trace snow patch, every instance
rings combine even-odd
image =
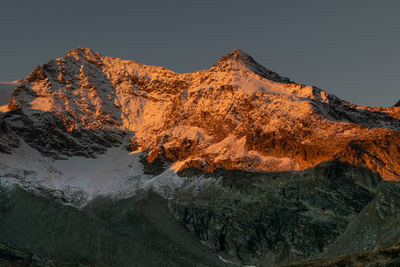
[[[157,176],[152,176],[144,174],[140,160],[144,152],[131,153],[125,149],[126,143],[117,148],[111,148],[104,154],[96,158],[72,157],[65,160],[56,160],[44,157],[37,151],[21,140],[21,145],[12,155],[0,153],[0,183],[3,187],[18,186],[28,189],[42,188],[61,193],[72,202],[76,202],[76,199],[79,194],[80,201],[79,205],[84,205],[97,196],[109,196],[117,198],[123,198],[131,196],[141,190],[153,189],[168,198],[172,196],[173,190],[183,184],[183,179],[172,171],[168,170]]]
[[[273,170],[279,169],[280,170],[297,170],[299,169],[296,162],[289,158],[280,158],[268,156],[264,156],[260,154],[256,151],[250,151],[246,150],[245,146],[246,140],[246,136],[239,139],[237,139],[234,135],[230,135],[220,142],[210,146],[206,149],[206,153],[213,155],[214,162],[225,160],[235,161],[240,160],[245,160],[248,162],[254,161],[256,163],[260,163],[264,166]]]

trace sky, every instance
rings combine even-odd
[[[180,73],[210,68],[219,58],[237,48],[249,54],[263,66],[297,82],[315,86],[356,104],[376,106],[391,106],[400,99],[400,5],[400,1],[380,1],[360,0],[346,1],[282,0],[270,1],[202,0],[162,1],[148,0],[144,1],[60,0],[43,1],[1,0],[0,5],[0,81],[12,81],[26,77],[35,67],[55,58],[64,56],[68,50],[81,46],[91,48],[103,55],[135,60],[144,64],[163,66]]]

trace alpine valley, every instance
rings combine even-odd
[[[220,59],[208,70],[179,74],[162,67],[142,65],[138,62],[103,56],[87,48],[77,48],[58,58],[35,68],[28,77],[15,83],[8,104],[0,107],[0,265],[9,266],[366,266],[400,266],[400,107],[373,107],[357,106],[315,87],[296,83],[265,68],[244,52],[235,50]]]

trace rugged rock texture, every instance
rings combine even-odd
[[[194,197],[191,190],[186,188],[181,190],[170,203],[170,210],[181,223],[191,232],[216,252],[224,252],[239,259],[246,264],[258,264],[265,266],[281,263],[286,263],[319,255],[337,238],[345,231],[347,225],[374,199],[376,188],[380,181],[380,176],[368,170],[337,162],[319,164],[317,167],[302,172],[264,173],[252,173],[241,171],[218,170],[214,173],[215,177],[221,179],[222,188],[211,187],[198,190]]]
[[[9,245],[0,247],[0,262],[5,262],[11,266],[229,266],[220,261],[216,255],[207,250],[178,224],[168,211],[166,201],[157,194],[149,192],[119,201],[115,201],[108,198],[98,198],[84,209],[80,211],[43,196],[38,196],[19,189],[8,192],[1,191],[0,214],[0,240]],[[24,249],[13,249],[11,247]]]
[[[305,260],[314,260],[305,264],[358,264],[371,263],[394,264],[400,238],[399,223],[400,186],[396,183],[400,178],[400,107],[381,108],[356,106],[314,87],[298,84],[263,67],[242,51],[236,50],[223,57],[208,70],[179,74],[161,67],[148,66],[132,61],[106,57],[86,48],[78,48],[37,68],[15,88],[7,106],[0,107],[0,242],[0,262],[13,266],[35,264],[110,266],[235,266],[242,264],[269,266]],[[345,259],[336,256],[353,254]]]
[[[13,92],[7,109],[20,114],[6,115],[0,122],[3,130],[1,151],[8,153],[19,143],[13,136],[19,136],[43,154],[58,157],[76,155],[91,157],[101,154],[108,148],[120,145],[125,134],[131,138],[130,147],[135,150],[151,151],[150,162],[159,156],[173,163],[176,170],[192,167],[213,171],[218,168],[264,171],[283,171],[308,169],[322,162],[336,160],[367,168],[379,173],[387,180],[398,180],[400,176],[399,140],[400,119],[399,108],[374,108],[357,106],[330,95],[318,88],[295,83],[263,67],[242,51],[236,50],[223,57],[208,70],[179,74],[161,67],[147,66],[136,62],[103,56],[86,48],[78,48],[67,53],[65,57],[56,59],[36,68]],[[54,140],[38,129],[50,129]]]
[[[167,200],[150,191],[139,193],[132,197],[118,200],[107,197],[99,197],[80,210],[65,205],[63,200],[45,190],[33,193],[18,189],[0,191],[0,240],[7,245],[6,253],[0,254],[0,259],[12,266],[26,266],[27,262],[35,266],[220,266],[237,266],[238,262],[259,266],[272,266],[321,257],[328,259],[299,263],[293,266],[354,266],[351,264],[394,262],[399,250],[392,247],[400,242],[398,227],[398,211],[400,187],[396,182],[383,181],[378,174],[367,169],[339,162],[329,162],[301,172],[262,173],[219,169],[211,174],[198,169],[186,169],[179,174],[188,178],[187,184],[175,192],[174,198]],[[332,258],[332,256],[372,250],[377,248],[381,250],[346,257]],[[19,257],[9,256],[15,250]]]
[[[330,257],[364,252],[365,251],[371,251],[375,249],[391,247],[399,243],[400,237],[400,232],[398,226],[400,219],[400,184],[391,182],[382,182],[376,190],[376,195],[373,201],[371,201],[347,227],[345,232],[330,246],[325,255]]]
[[[59,116],[50,112],[45,112],[38,110],[33,111],[28,115],[20,109],[16,109],[5,113],[0,113],[0,127],[1,137],[4,141],[0,145],[0,151],[4,153],[11,153],[11,149],[19,146],[20,142],[19,137],[32,147],[40,152],[43,156],[50,156],[54,158],[65,158],[69,156],[79,156],[94,157],[105,152],[107,148],[120,145],[126,133],[122,131],[112,130],[102,131],[98,129],[93,129],[81,128],[68,131]]]
[[[358,254],[353,254],[351,255],[334,258],[319,260],[314,260],[286,265],[284,266],[291,267],[321,267],[354,266],[359,267],[370,266],[391,267],[400,266],[400,246],[395,246],[389,248],[376,250]]]
[[[0,265],[10,267],[28,266],[33,267],[51,267],[58,265],[54,263],[45,259],[43,259],[31,253],[10,247],[5,244],[0,244]]]

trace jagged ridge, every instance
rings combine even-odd
[[[302,170],[330,160],[338,160],[366,167],[378,172],[386,179],[398,180],[400,171],[398,132],[400,125],[398,108],[374,108],[357,106],[330,95],[318,88],[295,83],[261,66],[250,56],[239,50],[235,50],[222,58],[208,70],[179,74],[161,67],[147,66],[136,62],[103,56],[87,48],[78,48],[67,53],[65,57],[56,59],[36,68],[14,91],[8,106],[10,111],[3,114],[3,127],[9,133],[15,133],[43,154],[53,156],[72,155],[95,156],[102,153],[109,147],[120,145],[126,134],[131,138],[130,146],[132,150],[150,151],[147,158],[149,163],[160,157],[174,164],[172,168],[178,171],[191,166],[212,171],[216,168],[239,169],[265,171]],[[49,128],[49,122],[54,131],[49,137],[38,133],[26,134],[29,130],[21,124],[33,129]],[[9,134],[9,146],[18,146],[18,141]],[[8,153],[11,149],[3,145],[1,150]]]
[[[399,108],[377,108],[356,106],[314,87],[295,83],[263,67],[243,52],[236,50],[221,59],[208,70],[179,74],[161,67],[147,66],[137,62],[106,57],[86,48],[78,48],[35,69],[14,91],[7,108],[2,106],[0,116],[0,187],[9,189],[15,183],[22,191],[5,191],[0,210],[8,220],[26,224],[39,237],[48,232],[48,222],[56,218],[42,213],[43,206],[62,207],[85,223],[93,221],[92,212],[83,212],[105,196],[105,202],[95,206],[102,223],[109,223],[123,233],[147,216],[142,201],[124,204],[129,197],[138,197],[137,192],[153,190],[168,198],[168,209],[183,226],[213,251],[238,258],[242,263],[278,264],[312,257],[332,256],[392,245],[399,239],[396,229],[399,189],[393,183],[380,181],[380,176],[388,180],[399,180]],[[3,220],[4,227],[3,236],[12,246],[38,249],[37,245],[47,245],[26,238],[17,224],[11,232],[9,221]],[[124,247],[139,246],[145,238],[127,242],[122,246],[119,231],[114,243],[97,256],[109,263],[116,263],[115,259],[107,259]],[[18,218],[30,215],[18,211],[37,198],[48,204],[32,208],[36,223]],[[157,208],[150,223],[138,224],[146,228],[170,216],[165,202],[162,209]],[[213,254],[211,262],[230,263]],[[61,243],[53,246],[62,254],[66,251]],[[91,242],[92,246],[102,249],[102,242]],[[364,235],[364,231],[380,237],[372,239]],[[136,214],[131,209],[139,207],[145,212]],[[113,211],[121,204],[123,208],[120,214]],[[156,240],[164,242],[165,238],[150,230],[157,235]],[[361,231],[356,240],[352,235],[356,231]],[[74,246],[76,240],[64,237]],[[161,199],[156,192],[150,199]],[[80,249],[69,255],[81,255]],[[61,209],[55,208],[53,214],[58,215]],[[383,219],[389,222],[376,227]],[[166,260],[176,258],[167,253]],[[52,249],[40,251],[47,255]],[[115,203],[108,208],[103,203]],[[97,229],[88,223],[88,229]],[[359,225],[366,220],[365,228]],[[357,245],[347,245],[349,240]],[[58,219],[53,224],[58,227]]]

